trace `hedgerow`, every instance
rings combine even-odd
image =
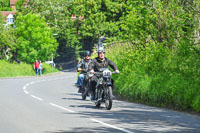
[[[200,55],[195,52],[190,45],[184,44],[178,44],[172,49],[168,48],[161,44],[151,41],[140,47],[136,46],[132,47],[127,43],[119,44],[115,44],[114,46],[107,48],[107,56],[116,63],[120,71],[120,75],[114,75],[115,83],[115,93],[117,93],[123,97],[133,101],[138,101],[144,103],[168,107],[173,107],[177,109],[186,110],[190,110],[200,112],[200,73],[199,66],[200,68]]]

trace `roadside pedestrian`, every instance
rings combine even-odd
[[[39,63],[37,59],[34,64],[34,68],[36,73],[36,77],[38,75],[39,65]]]
[[[42,63],[40,59],[39,66],[39,74],[41,77],[42,71]]]

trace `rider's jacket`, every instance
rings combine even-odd
[[[92,60],[91,59],[88,61],[87,61],[84,59],[83,58],[77,66],[77,68],[81,68],[82,70],[82,72],[80,73],[87,72],[88,71],[88,67]]]
[[[117,66],[110,60],[109,59],[105,57],[104,60],[100,60],[100,59],[101,58],[97,57],[93,59],[91,63],[90,63],[88,67],[88,71],[91,71],[93,68],[94,72],[99,72],[100,70],[100,68],[108,68],[109,65],[113,70],[118,70]]]

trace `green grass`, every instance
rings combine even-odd
[[[2,60],[0,60],[0,77],[8,77],[25,76],[35,76],[35,72],[33,68],[33,64],[28,64],[22,63],[20,64],[16,63],[12,63]],[[49,64],[43,63],[43,69],[42,74],[50,74],[48,73],[58,72],[59,70],[55,68],[52,68]]]

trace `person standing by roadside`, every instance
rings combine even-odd
[[[34,64],[34,68],[36,73],[36,77],[38,75],[39,65],[39,63],[37,59]]]
[[[42,71],[42,63],[40,59],[39,66],[39,74],[41,77]]]

